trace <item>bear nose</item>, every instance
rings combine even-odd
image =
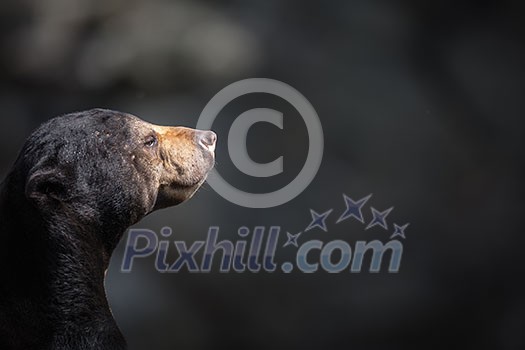
[[[215,149],[215,145],[217,140],[217,135],[212,131],[197,131],[197,138],[200,144],[205,148],[211,151],[212,153]]]

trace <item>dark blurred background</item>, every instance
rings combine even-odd
[[[344,209],[343,192],[355,199],[374,193],[370,204],[379,209],[396,206],[388,221],[410,224],[399,274],[301,273],[160,274],[154,270],[153,259],[138,260],[131,274],[120,273],[124,242],[114,255],[106,286],[114,315],[132,349],[422,349],[525,349],[525,262],[523,256],[524,172],[525,48],[522,3],[518,1],[309,1],[247,1],[5,0],[0,3],[0,172],[4,177],[28,134],[42,122],[59,114],[96,107],[123,110],[158,124],[195,126],[201,110],[216,92],[231,83],[244,78],[263,77],[285,81],[306,96],[318,112],[325,132],[325,155],[320,171],[308,190],[287,204],[271,209],[249,209],[230,204],[206,185],[191,202],[151,215],[136,226],[158,230],[165,225],[175,228],[174,240],[204,240],[209,226],[221,226],[221,238],[235,239],[238,226],[279,225],[292,232],[303,230],[310,221],[309,208],[320,212],[334,208],[327,237],[348,240],[386,238],[380,230],[365,231],[356,221],[336,226],[332,224]],[[269,126],[255,127],[248,147],[254,160],[269,161],[288,151],[283,181],[294,177],[307,149],[304,125],[285,102],[265,96],[252,96],[222,112],[214,127],[220,135],[216,167],[231,182],[248,189],[257,187],[229,162],[226,145],[228,126],[245,107],[285,108],[285,131]],[[321,237],[319,230],[309,237]]]

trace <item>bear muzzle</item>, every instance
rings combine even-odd
[[[206,150],[213,153],[215,150],[217,138],[217,135],[212,131],[208,131],[196,130],[195,132],[196,136],[195,136],[198,143],[201,146]]]

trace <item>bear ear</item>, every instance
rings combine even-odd
[[[67,201],[70,197],[67,187],[67,180],[65,174],[57,169],[44,169],[42,170],[37,170],[30,175],[27,181],[25,190],[26,198],[38,205],[45,204],[50,204]]]

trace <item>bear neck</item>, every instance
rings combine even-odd
[[[1,313],[9,313],[6,309],[24,308],[27,312],[12,322],[20,325],[20,332],[24,335],[28,324],[35,324],[39,334],[55,339],[85,339],[90,337],[90,330],[93,330],[92,337],[100,337],[105,332],[111,333],[111,339],[120,339],[121,335],[112,316],[105,294],[104,278],[115,243],[105,244],[99,239],[100,233],[83,225],[71,224],[69,220],[62,220],[63,213],[58,213],[52,217],[44,219],[38,210],[25,198],[23,184],[14,182],[8,178],[0,187],[0,235],[2,242],[3,251],[0,255],[0,271],[2,278],[0,285],[0,317],[4,317]],[[120,237],[127,228],[122,228],[122,232],[118,232],[114,235]]]

